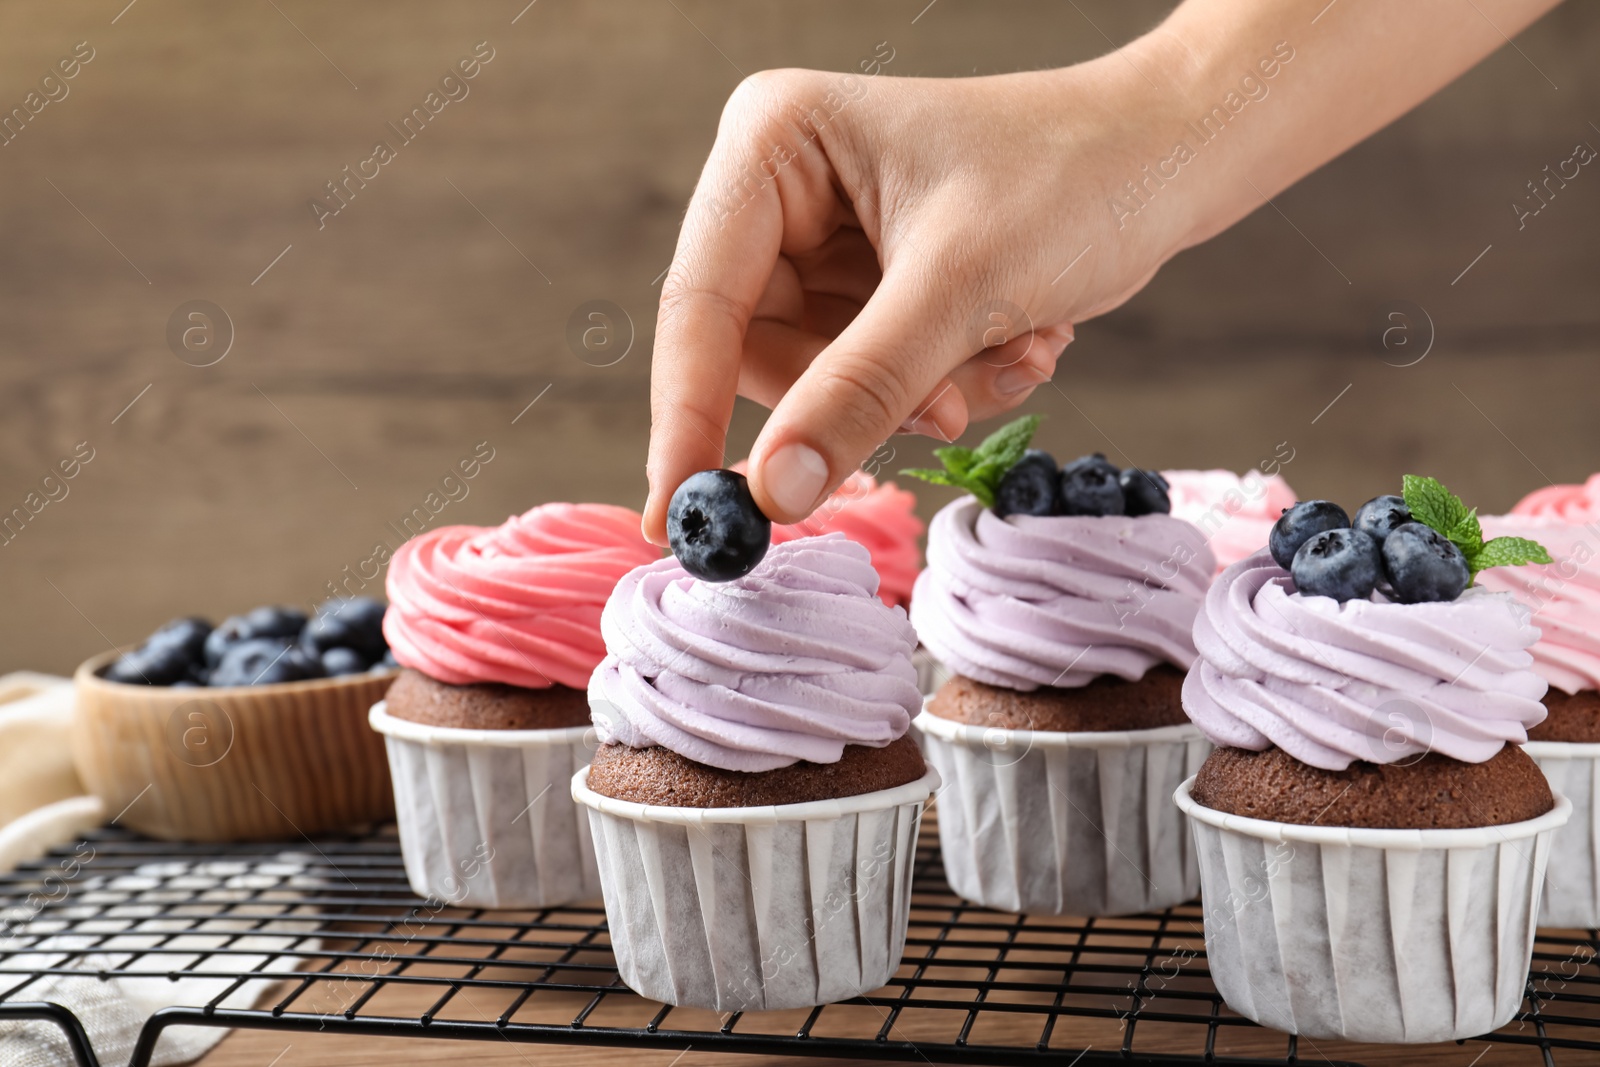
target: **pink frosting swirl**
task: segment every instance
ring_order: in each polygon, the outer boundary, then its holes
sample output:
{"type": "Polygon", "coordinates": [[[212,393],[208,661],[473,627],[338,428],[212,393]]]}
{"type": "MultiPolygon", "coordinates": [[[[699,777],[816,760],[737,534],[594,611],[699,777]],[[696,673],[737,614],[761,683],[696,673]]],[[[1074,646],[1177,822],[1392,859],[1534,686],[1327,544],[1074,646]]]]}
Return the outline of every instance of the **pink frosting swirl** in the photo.
{"type": "MultiPolygon", "coordinates": [[[[917,576],[921,569],[921,555],[917,543],[926,526],[915,514],[917,496],[891,482],[880,483],[868,472],[857,470],[807,518],[798,523],[772,526],[772,543],[777,544],[805,537],[837,532],[867,547],[880,577],[879,596],[889,606],[907,606],[917,576]]],[[[748,462],[743,460],[732,468],[744,472],[748,462]]]]}
{"type": "Polygon", "coordinates": [[[1548,518],[1575,524],[1588,524],[1600,521],[1600,473],[1593,475],[1582,485],[1553,485],[1530,493],[1513,507],[1511,514],[1515,516],[1548,518]]]}
{"type": "Polygon", "coordinates": [[[1343,602],[1297,593],[1289,576],[1265,550],[1226,569],[1211,587],[1193,631],[1199,659],[1184,681],[1183,704],[1188,715],[1215,744],[1257,750],[1275,745],[1302,763],[1339,771],[1355,761],[1390,763],[1433,751],[1468,762],[1485,762],[1507,743],[1524,743],[1527,729],[1543,720],[1545,683],[1533,670],[1529,650],[1539,635],[1510,596],[1472,588],[1452,602],[1401,605],[1375,594],[1371,600],[1343,602]]]}
{"type": "Polygon", "coordinates": [[[691,578],[671,557],[637,569],[619,581],[600,622],[609,652],[591,679],[589,693],[599,740],[639,748],[660,745],[696,762],[735,771],[766,771],[802,761],[837,763],[847,743],[882,747],[904,735],[922,702],[911,657],[917,639],[903,609],[887,607],[877,597],[878,578],[865,548],[837,533],[774,545],[753,572],[729,583],[708,583],[691,578]]]}
{"type": "Polygon", "coordinates": [[[1214,559],[1195,526],[1167,515],[1088,517],[1000,516],[968,496],[946,506],[934,518],[929,536],[929,565],[917,581],[910,614],[924,645],[952,671],[980,682],[1025,691],[1043,686],[1078,687],[1106,673],[1134,681],[1161,661],[1187,668],[1195,656],[1190,629],[1214,570],[1214,559]]]}
{"type": "Polygon", "coordinates": [[[1280,475],[1264,476],[1253,469],[1240,476],[1226,469],[1209,470],[1173,470],[1161,472],[1169,481],[1173,516],[1189,521],[1200,529],[1217,560],[1218,571],[1255,553],[1267,544],[1268,535],[1284,509],[1296,503],[1296,494],[1280,475]]]}
{"type": "Polygon", "coordinates": [[[497,682],[528,688],[544,688],[556,684],[582,689],[605,653],[599,625],[602,608],[618,579],[632,569],[661,556],[640,534],[641,515],[631,509],[606,505],[553,503],[539,506],[496,527],[450,526],[426,532],[402,544],[390,563],[385,585],[390,603],[384,618],[384,632],[398,662],[450,685],[497,682]]]}
{"type": "MultiPolygon", "coordinates": [[[[1516,536],[1538,540],[1550,553],[1552,564],[1492,568],[1479,573],[1476,584],[1513,594],[1533,612],[1532,621],[1542,634],[1532,649],[1535,670],[1553,686],[1569,694],[1584,690],[1600,689],[1600,507],[1589,513],[1582,499],[1572,494],[1557,494],[1548,489],[1529,496],[1518,507],[1532,503],[1528,511],[1501,517],[1486,516],[1482,520],[1485,537],[1516,536]]],[[[1588,484],[1600,489],[1595,479],[1588,484]]],[[[1555,487],[1576,490],[1581,487],[1555,487]]]]}

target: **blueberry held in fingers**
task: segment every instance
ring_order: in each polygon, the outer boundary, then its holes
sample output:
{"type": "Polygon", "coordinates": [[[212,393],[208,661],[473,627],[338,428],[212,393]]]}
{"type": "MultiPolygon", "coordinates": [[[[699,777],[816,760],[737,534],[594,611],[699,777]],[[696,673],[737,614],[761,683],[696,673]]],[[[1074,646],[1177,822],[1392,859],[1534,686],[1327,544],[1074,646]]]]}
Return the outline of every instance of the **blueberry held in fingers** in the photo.
{"type": "Polygon", "coordinates": [[[1006,472],[996,488],[994,513],[1001,518],[1015,514],[1037,516],[1050,516],[1058,513],[1058,469],[1054,458],[1042,450],[1028,449],[1021,459],[1006,472]]]}
{"type": "Polygon", "coordinates": [[[1170,485],[1165,477],[1156,471],[1144,471],[1132,468],[1122,470],[1118,479],[1123,492],[1125,514],[1132,517],[1150,514],[1169,514],[1171,510],[1169,491],[1170,485]]]}
{"type": "Polygon", "coordinates": [[[1285,570],[1291,570],[1293,562],[1300,548],[1315,535],[1334,529],[1350,528],[1349,515],[1338,505],[1328,500],[1313,500],[1298,503],[1284,511],[1271,530],[1269,537],[1269,550],[1274,560],[1285,570]]]}
{"type": "Polygon", "coordinates": [[[1119,478],[1121,472],[1099,452],[1073,460],[1062,468],[1060,480],[1060,514],[1082,516],[1124,515],[1125,500],[1119,478]]]}
{"type": "Polygon", "coordinates": [[[1340,602],[1371,597],[1381,575],[1378,543],[1365,533],[1351,529],[1332,529],[1318,533],[1305,541],[1295,555],[1290,570],[1297,589],[1301,594],[1327,596],[1340,602]]]}
{"type": "Polygon", "coordinates": [[[1466,589],[1471,579],[1470,567],[1460,548],[1435,529],[1418,522],[1409,522],[1396,527],[1383,542],[1382,555],[1395,601],[1408,604],[1435,601],[1452,601],[1466,589]]]}
{"type": "Polygon", "coordinates": [[[771,542],[771,523],[756,505],[745,476],[733,471],[718,469],[698,472],[686,480],[674,493],[668,509],[667,528],[670,547],[682,567],[693,576],[711,582],[730,581],[749,573],[762,560],[771,542]]]}
{"type": "Polygon", "coordinates": [[[1358,509],[1352,521],[1352,527],[1368,534],[1381,544],[1391,532],[1400,526],[1413,521],[1412,513],[1400,495],[1382,495],[1369,500],[1358,509]]]}

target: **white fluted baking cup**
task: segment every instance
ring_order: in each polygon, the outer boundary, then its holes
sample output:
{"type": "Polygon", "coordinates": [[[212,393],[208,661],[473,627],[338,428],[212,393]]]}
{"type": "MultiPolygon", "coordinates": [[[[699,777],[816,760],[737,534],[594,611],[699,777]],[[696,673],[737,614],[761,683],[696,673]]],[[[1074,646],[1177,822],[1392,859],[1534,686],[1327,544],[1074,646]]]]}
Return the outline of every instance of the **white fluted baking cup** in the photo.
{"type": "Polygon", "coordinates": [[[1555,834],[1547,868],[1539,922],[1540,926],[1589,929],[1600,925],[1600,743],[1529,741],[1523,745],[1524,751],[1536,761],[1545,774],[1552,790],[1568,798],[1574,807],[1571,820],[1555,834]]]}
{"type": "Polygon", "coordinates": [[[919,690],[925,698],[933,695],[951,676],[951,671],[924,646],[918,645],[912,656],[912,662],[916,671],[919,690]]]}
{"type": "Polygon", "coordinates": [[[1199,805],[1191,796],[1192,777],[1173,796],[1194,829],[1200,863],[1207,958],[1212,980],[1231,1009],[1263,1025],[1312,1038],[1411,1043],[1466,1039],[1493,1031],[1512,1019],[1524,997],[1544,873],[1553,835],[1569,818],[1573,805],[1559,793],[1552,811],[1525,822],[1478,828],[1417,830],[1348,828],[1288,824],[1235,816],[1199,805]]]}
{"type": "Polygon", "coordinates": [[[947,783],[939,796],[939,831],[946,876],[954,892],[968,900],[1003,911],[1092,916],[1128,915],[1163,908],[1195,898],[1200,884],[1187,822],[1171,802],[1172,791],[1201,765],[1212,747],[1196,727],[1188,723],[1143,730],[1104,732],[1066,732],[1010,730],[959,723],[924,712],[914,722],[923,739],[924,754],[947,783]]]}
{"type": "Polygon", "coordinates": [[[594,746],[591,726],[538,730],[475,730],[434,726],[391,717],[381,701],[368,713],[371,728],[384,735],[395,793],[398,827],[409,884],[419,896],[465,907],[520,909],[553,906],[600,896],[600,880],[585,814],[573,803],[568,785],[574,772],[588,763],[594,746]]]}
{"type": "Polygon", "coordinates": [[[882,987],[900,964],[907,930],[916,842],[922,811],[940,779],[932,768],[919,780],[886,790],[831,800],[766,807],[688,808],[645,805],[602,796],[587,787],[588,767],[572,776],[571,796],[588,811],[600,868],[611,944],[623,982],[643,996],[666,1003],[721,1011],[768,1010],[813,1006],[849,998],[882,987]]]}

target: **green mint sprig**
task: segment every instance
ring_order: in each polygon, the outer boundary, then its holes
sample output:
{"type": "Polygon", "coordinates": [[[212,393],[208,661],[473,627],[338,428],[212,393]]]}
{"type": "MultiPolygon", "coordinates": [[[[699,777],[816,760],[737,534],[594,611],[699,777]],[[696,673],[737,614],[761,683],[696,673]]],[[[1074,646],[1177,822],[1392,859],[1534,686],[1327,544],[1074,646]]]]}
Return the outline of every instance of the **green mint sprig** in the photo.
{"type": "Polygon", "coordinates": [[[904,469],[898,473],[936,484],[961,488],[972,494],[987,507],[994,507],[997,487],[1007,471],[1021,459],[1038,427],[1041,416],[1035,414],[1022,417],[996,430],[974,449],[958,446],[949,446],[937,449],[933,452],[943,465],[943,469],[904,469]]]}
{"type": "Polygon", "coordinates": [[[1524,565],[1529,563],[1548,564],[1553,561],[1544,546],[1531,539],[1507,536],[1484,540],[1476,509],[1468,509],[1463,502],[1436,479],[1408,474],[1403,477],[1403,498],[1414,519],[1432,528],[1457,546],[1465,557],[1472,581],[1480,571],[1491,567],[1524,565]]]}

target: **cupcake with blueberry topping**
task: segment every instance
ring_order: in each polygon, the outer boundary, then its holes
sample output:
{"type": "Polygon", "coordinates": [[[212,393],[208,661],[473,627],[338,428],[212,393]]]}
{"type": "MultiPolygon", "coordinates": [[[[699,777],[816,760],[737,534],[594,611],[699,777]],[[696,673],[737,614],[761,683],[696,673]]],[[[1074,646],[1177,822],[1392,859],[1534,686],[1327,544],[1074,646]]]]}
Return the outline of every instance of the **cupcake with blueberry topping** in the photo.
{"type": "Polygon", "coordinates": [[[1595,837],[1600,818],[1600,684],[1600,474],[1581,485],[1552,485],[1529,494],[1506,515],[1483,518],[1485,533],[1535,539],[1548,547],[1552,563],[1484,572],[1479,581],[1486,587],[1512,593],[1530,610],[1541,637],[1532,648],[1533,669],[1550,684],[1543,701],[1548,713],[1544,721],[1531,729],[1526,749],[1553,783],[1574,805],[1573,819],[1557,833],[1546,880],[1541,925],[1580,928],[1600,926],[1600,844],[1595,837]]]}
{"type": "Polygon", "coordinates": [[[1475,514],[1434,480],[1406,476],[1404,496],[1376,497],[1350,518],[1329,500],[1298,503],[1275,524],[1267,549],[1227,568],[1211,589],[1194,629],[1199,658],[1184,684],[1184,709],[1218,747],[1175,797],[1194,827],[1201,868],[1207,948],[1213,979],[1230,1007],[1253,1020],[1313,1038],[1414,1042],[1464,1038],[1504,1025],[1521,1003],[1550,837],[1571,811],[1520,747],[1543,714],[1544,681],[1532,669],[1536,630],[1513,598],[1473,584],[1479,570],[1548,557],[1534,541],[1484,538],[1475,514]]]}
{"type": "Polygon", "coordinates": [[[917,720],[929,758],[947,782],[938,820],[947,875],[957,894],[1008,911],[1088,915],[1129,914],[1187,901],[1198,888],[1187,828],[1164,798],[1205,758],[1206,742],[1184,716],[1178,699],[1184,672],[1194,658],[1191,626],[1215,567],[1199,529],[1168,514],[1167,484],[1159,474],[1117,469],[1098,454],[1059,467],[1047,453],[1026,448],[1039,419],[1032,415],[1006,426],[975,449],[939,449],[945,470],[908,472],[971,492],[940,511],[929,530],[928,563],[913,594],[911,617],[923,642],[952,673],[917,720]]]}
{"type": "Polygon", "coordinates": [[[916,639],[903,610],[884,605],[867,549],[837,533],[763,546],[764,523],[745,490],[731,504],[721,488],[683,523],[685,498],[706,481],[743,490],[742,475],[716,471],[673,496],[668,530],[678,556],[639,568],[619,581],[601,620],[608,653],[591,679],[590,696],[600,746],[591,765],[573,777],[572,793],[589,812],[614,950],[623,982],[650,999],[723,1011],[792,1008],[845,999],[881,987],[899,964],[908,922],[910,875],[921,811],[938,781],[907,732],[921,699],[910,658],[916,639]]]}
{"type": "Polygon", "coordinates": [[[495,527],[445,526],[410,539],[395,553],[386,578],[390,603],[383,628],[402,671],[369,720],[386,738],[407,875],[417,894],[469,907],[524,908],[561,904],[598,895],[599,878],[583,814],[573,805],[565,784],[591,752],[585,686],[604,653],[600,613],[617,580],[637,566],[659,558],[659,551],[642,539],[638,512],[609,505],[552,503],[536,507],[495,527]]]}

